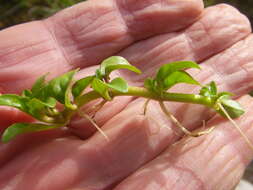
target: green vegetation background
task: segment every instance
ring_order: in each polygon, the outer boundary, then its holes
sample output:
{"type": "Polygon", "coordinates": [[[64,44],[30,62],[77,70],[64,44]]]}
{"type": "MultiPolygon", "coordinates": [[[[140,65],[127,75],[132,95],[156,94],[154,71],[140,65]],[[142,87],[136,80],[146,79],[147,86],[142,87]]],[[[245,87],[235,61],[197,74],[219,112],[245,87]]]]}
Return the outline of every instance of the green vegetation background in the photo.
{"type": "MultiPolygon", "coordinates": [[[[0,29],[17,24],[33,20],[41,19],[47,17],[64,8],[86,0],[0,0],[0,29]]],[[[250,19],[253,24],[253,0],[204,0],[207,7],[208,6],[219,3],[228,3],[239,8],[241,12],[247,15],[250,19]]]]}
{"type": "Polygon", "coordinates": [[[0,28],[3,28],[17,24],[33,20],[41,19],[47,17],[64,8],[75,4],[85,0],[0,0],[0,28]]]}

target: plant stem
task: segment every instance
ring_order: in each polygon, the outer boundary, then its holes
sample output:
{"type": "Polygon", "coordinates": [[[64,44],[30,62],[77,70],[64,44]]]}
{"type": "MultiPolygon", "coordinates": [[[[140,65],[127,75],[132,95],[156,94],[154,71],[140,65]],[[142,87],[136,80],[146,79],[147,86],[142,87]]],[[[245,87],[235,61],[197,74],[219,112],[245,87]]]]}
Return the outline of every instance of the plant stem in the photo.
{"type": "MultiPolygon", "coordinates": [[[[198,104],[204,105],[208,107],[213,108],[215,101],[210,98],[200,95],[191,94],[171,93],[164,93],[161,95],[149,91],[145,88],[141,87],[136,87],[130,86],[128,90],[128,92],[121,92],[114,90],[110,91],[110,94],[112,98],[119,96],[128,96],[141,97],[154,100],[161,101],[169,101],[180,102],[198,104]]],[[[101,98],[101,95],[95,91],[91,91],[89,92],[76,98],[75,102],[74,102],[77,106],[79,108],[88,103],[96,99],[101,98]]],[[[77,110],[72,110],[67,108],[63,111],[62,116],[66,121],[65,124],[66,124],[70,121],[71,117],[75,114],[77,110]]]]}
{"type": "MultiPolygon", "coordinates": [[[[166,92],[161,95],[158,94],[153,92],[148,91],[146,88],[142,87],[136,87],[130,86],[128,90],[128,92],[120,92],[115,90],[111,90],[109,95],[113,98],[119,96],[128,96],[141,97],[154,100],[161,101],[169,101],[180,102],[198,104],[204,105],[213,109],[215,101],[210,98],[200,95],[190,94],[172,93],[168,93],[166,92]]],[[[93,100],[101,98],[101,95],[95,91],[91,91],[81,96],[77,97],[74,103],[79,108],[93,100]]],[[[66,108],[61,115],[64,119],[66,124],[70,121],[71,117],[75,114],[77,110],[73,110],[66,108]]]]}
{"type": "MultiPolygon", "coordinates": [[[[136,87],[130,86],[128,90],[128,92],[121,92],[114,90],[110,91],[110,94],[112,98],[119,96],[128,96],[141,97],[149,99],[151,99],[159,101],[169,101],[180,102],[198,104],[204,105],[208,107],[213,108],[215,101],[210,98],[200,95],[191,94],[171,93],[163,93],[162,96],[153,92],[148,91],[146,88],[142,87],[136,87]]],[[[79,108],[88,103],[96,99],[101,98],[101,95],[95,91],[91,91],[89,92],[76,98],[75,102],[74,102],[77,106],[79,108]]],[[[70,121],[71,117],[75,114],[77,110],[71,110],[67,108],[63,111],[62,115],[66,122],[65,121],[66,124],[70,121]]]]}
{"type": "MultiPolygon", "coordinates": [[[[142,97],[159,101],[168,101],[183,102],[188,103],[199,104],[204,105],[208,107],[213,107],[214,103],[214,101],[210,98],[200,95],[191,94],[171,93],[163,93],[162,96],[159,95],[155,93],[149,91],[145,88],[141,87],[134,87],[130,86],[127,93],[126,91],[125,93],[114,90],[111,91],[110,94],[113,98],[117,96],[127,96],[142,97]]],[[[96,99],[101,98],[101,95],[94,91],[85,94],[81,96],[76,99],[75,103],[80,107],[89,102],[96,99]]]]}

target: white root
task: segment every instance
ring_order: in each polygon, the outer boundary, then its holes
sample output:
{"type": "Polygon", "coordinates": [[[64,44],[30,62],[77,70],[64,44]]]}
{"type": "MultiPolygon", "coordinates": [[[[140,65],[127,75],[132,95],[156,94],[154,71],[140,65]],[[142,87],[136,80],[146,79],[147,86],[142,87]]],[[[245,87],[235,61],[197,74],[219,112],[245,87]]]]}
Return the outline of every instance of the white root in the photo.
{"type": "Polygon", "coordinates": [[[212,127],[206,130],[201,131],[197,132],[192,132],[187,129],[174,117],[172,113],[170,113],[166,107],[163,102],[160,101],[160,106],[162,110],[165,114],[165,115],[171,119],[174,124],[178,127],[187,135],[194,137],[198,137],[203,135],[208,134],[213,131],[213,129],[216,127],[212,127]]]}
{"type": "Polygon", "coordinates": [[[95,118],[96,114],[107,102],[106,100],[102,100],[100,103],[92,107],[92,110],[93,114],[91,118],[95,118]]]}
{"type": "Polygon", "coordinates": [[[94,127],[104,136],[107,141],[110,141],[109,137],[105,134],[105,133],[95,122],[91,117],[86,114],[81,112],[80,110],[79,112],[78,112],[80,116],[86,119],[91,122],[94,127]]]}
{"type": "Polygon", "coordinates": [[[150,102],[150,99],[147,99],[145,102],[143,108],[144,106],[143,111],[143,115],[146,115],[149,102],[150,102]]]}

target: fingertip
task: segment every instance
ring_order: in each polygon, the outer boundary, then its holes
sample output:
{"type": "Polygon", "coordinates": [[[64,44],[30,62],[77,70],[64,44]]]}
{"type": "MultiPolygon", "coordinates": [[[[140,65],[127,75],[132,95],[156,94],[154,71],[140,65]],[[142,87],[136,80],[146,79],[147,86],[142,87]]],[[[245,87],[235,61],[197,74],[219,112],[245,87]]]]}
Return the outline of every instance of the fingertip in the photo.
{"type": "MultiPolygon", "coordinates": [[[[213,12],[215,11],[223,13],[223,15],[226,19],[228,23],[229,21],[231,24],[236,23],[239,25],[238,28],[238,32],[243,32],[249,34],[251,31],[251,25],[249,20],[246,15],[243,14],[240,10],[233,6],[228,4],[222,3],[220,4],[219,4],[206,8],[206,13],[207,15],[209,11],[213,12]]],[[[236,27],[235,25],[234,27],[236,27]]]]}
{"type": "Polygon", "coordinates": [[[0,109],[0,113],[1,117],[0,122],[0,133],[6,128],[12,124],[14,123],[21,122],[31,122],[35,120],[30,116],[25,113],[20,111],[16,109],[11,107],[1,106],[0,109]]]}
{"type": "Polygon", "coordinates": [[[128,1],[117,0],[116,2],[120,13],[126,24],[128,26],[129,32],[134,39],[142,39],[157,34],[161,34],[175,31],[180,30],[188,26],[198,19],[202,13],[204,9],[203,0],[168,0],[156,1],[152,0],[146,1],[140,1],[126,0],[128,1]]]}

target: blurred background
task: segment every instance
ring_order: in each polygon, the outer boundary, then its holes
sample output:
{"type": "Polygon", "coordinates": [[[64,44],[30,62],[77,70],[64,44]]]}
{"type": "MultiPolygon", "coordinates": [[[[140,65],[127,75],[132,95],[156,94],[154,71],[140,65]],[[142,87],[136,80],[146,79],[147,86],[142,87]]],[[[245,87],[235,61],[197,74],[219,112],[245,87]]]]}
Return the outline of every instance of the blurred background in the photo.
{"type": "MultiPolygon", "coordinates": [[[[86,0],[0,0],[0,29],[17,24],[33,20],[41,19],[47,17],[64,8],[86,0]]],[[[250,18],[252,24],[253,22],[253,0],[204,0],[206,6],[208,6],[219,3],[227,3],[232,5],[236,7],[250,18]]]]}
{"type": "MultiPolygon", "coordinates": [[[[42,19],[47,17],[62,9],[73,5],[80,2],[84,1],[86,0],[0,0],[0,30],[10,26],[33,20],[42,19]]],[[[220,3],[227,3],[232,5],[236,7],[249,18],[253,27],[253,0],[204,0],[205,6],[209,6],[220,3]]],[[[253,183],[253,162],[247,169],[244,176],[244,179],[235,190],[253,190],[252,186],[249,182],[253,183]]],[[[253,96],[253,90],[252,93],[253,96]]]]}
{"type": "Polygon", "coordinates": [[[3,28],[17,24],[29,21],[34,20],[45,18],[64,8],[68,7],[77,3],[86,0],[0,0],[0,29],[3,28]]]}

